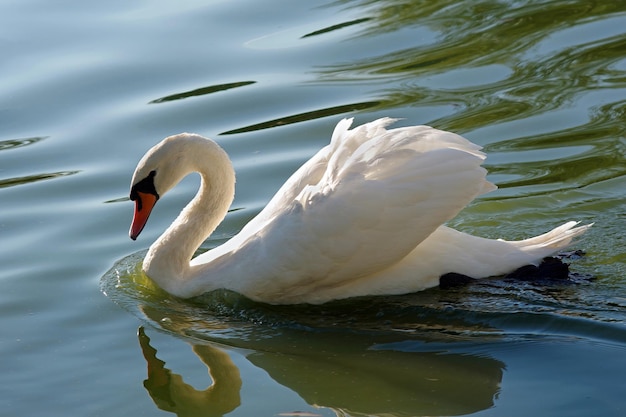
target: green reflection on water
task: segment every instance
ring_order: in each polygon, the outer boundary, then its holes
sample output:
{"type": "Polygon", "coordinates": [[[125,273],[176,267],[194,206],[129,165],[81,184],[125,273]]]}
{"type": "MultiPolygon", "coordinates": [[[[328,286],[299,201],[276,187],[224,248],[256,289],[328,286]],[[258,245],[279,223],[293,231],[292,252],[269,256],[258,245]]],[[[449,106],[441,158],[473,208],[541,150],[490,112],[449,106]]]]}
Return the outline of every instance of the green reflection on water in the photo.
{"type": "MultiPolygon", "coordinates": [[[[414,38],[413,45],[373,48],[360,58],[318,67],[318,82],[333,84],[358,83],[384,86],[377,91],[381,108],[426,108],[436,106],[454,106],[449,114],[425,122],[436,127],[457,132],[484,146],[488,155],[486,167],[501,190],[484,199],[520,198],[549,194],[562,201],[565,191],[584,190],[588,194],[595,194],[594,188],[613,189],[614,207],[626,204],[622,192],[626,168],[626,77],[623,52],[626,47],[626,35],[623,30],[625,2],[558,1],[537,3],[528,1],[503,2],[491,1],[464,2],[444,1],[355,1],[336,2],[369,17],[356,39],[372,38],[412,28],[428,28],[434,35],[414,38]],[[511,163],[509,155],[518,159],[511,163]]],[[[580,211],[572,201],[572,213],[579,215],[580,211]]]]}

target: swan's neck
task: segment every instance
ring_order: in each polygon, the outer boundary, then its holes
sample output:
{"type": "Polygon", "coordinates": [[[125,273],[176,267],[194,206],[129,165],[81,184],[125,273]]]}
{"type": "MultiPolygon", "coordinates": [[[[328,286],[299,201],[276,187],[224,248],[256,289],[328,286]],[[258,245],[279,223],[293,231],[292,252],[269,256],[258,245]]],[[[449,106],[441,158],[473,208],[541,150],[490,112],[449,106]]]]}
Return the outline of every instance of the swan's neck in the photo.
{"type": "Polygon", "coordinates": [[[207,237],[213,232],[224,218],[234,198],[235,174],[229,159],[226,154],[221,148],[211,150],[213,154],[195,158],[199,163],[194,164],[189,171],[200,173],[201,182],[199,191],[170,226],[151,246],[144,260],[143,269],[149,277],[157,283],[160,287],[173,294],[181,296],[186,296],[193,279],[190,266],[190,261],[196,251],[207,237]]]}

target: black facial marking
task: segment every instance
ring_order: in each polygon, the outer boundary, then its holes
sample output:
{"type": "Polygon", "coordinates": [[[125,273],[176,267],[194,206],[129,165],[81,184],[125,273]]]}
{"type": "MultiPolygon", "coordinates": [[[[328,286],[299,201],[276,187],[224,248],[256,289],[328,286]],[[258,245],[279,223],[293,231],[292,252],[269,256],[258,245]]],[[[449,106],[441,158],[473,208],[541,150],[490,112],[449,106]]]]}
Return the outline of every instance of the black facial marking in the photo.
{"type": "Polygon", "coordinates": [[[137,201],[138,206],[138,210],[141,211],[142,207],[142,202],[138,192],[153,194],[158,201],[159,196],[155,188],[154,182],[154,178],[157,172],[153,170],[149,174],[149,175],[142,180],[133,185],[131,189],[130,196],[130,201],[137,201]]]}

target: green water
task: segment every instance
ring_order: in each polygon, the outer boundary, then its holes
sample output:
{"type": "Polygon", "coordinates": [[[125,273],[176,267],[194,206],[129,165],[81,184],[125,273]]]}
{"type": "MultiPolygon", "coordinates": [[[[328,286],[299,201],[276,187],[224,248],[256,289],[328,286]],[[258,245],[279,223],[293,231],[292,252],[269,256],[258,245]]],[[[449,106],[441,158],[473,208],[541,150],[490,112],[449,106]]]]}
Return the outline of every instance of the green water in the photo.
{"type": "Polygon", "coordinates": [[[0,415],[101,415],[364,416],[460,415],[495,416],[623,416],[626,412],[626,252],[624,245],[626,202],[626,6],[623,2],[555,1],[272,1],[89,2],[32,0],[0,4],[0,51],[0,303],[0,415]],[[349,115],[359,124],[384,116],[403,118],[402,124],[426,124],[456,132],[485,147],[489,177],[500,188],[472,203],[450,225],[473,234],[511,239],[538,234],[571,219],[595,225],[574,248],[586,250],[586,257],[569,261],[581,278],[568,285],[539,285],[498,280],[446,291],[437,289],[403,296],[349,300],[322,306],[273,307],[250,302],[232,293],[218,293],[193,301],[178,301],[148,284],[135,269],[144,252],[195,192],[198,178],[189,178],[163,199],[137,243],[126,237],[133,210],[127,197],[131,172],[145,151],[164,136],[190,130],[216,139],[231,155],[238,177],[233,211],[202,249],[210,249],[233,235],[259,211],[294,170],[327,143],[335,123],[349,115]]]}

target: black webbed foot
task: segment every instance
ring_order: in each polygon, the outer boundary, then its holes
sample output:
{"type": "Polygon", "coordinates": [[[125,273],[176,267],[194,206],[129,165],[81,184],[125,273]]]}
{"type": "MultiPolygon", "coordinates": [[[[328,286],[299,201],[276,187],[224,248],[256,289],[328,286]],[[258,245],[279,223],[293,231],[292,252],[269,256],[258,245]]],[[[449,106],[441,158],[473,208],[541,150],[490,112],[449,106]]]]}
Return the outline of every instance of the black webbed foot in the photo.
{"type": "Polygon", "coordinates": [[[439,283],[439,288],[443,289],[447,289],[456,287],[465,286],[477,280],[466,275],[451,272],[440,276],[439,283]]]}
{"type": "MultiPolygon", "coordinates": [[[[578,259],[584,256],[584,252],[579,250],[560,253],[554,257],[545,257],[538,266],[532,265],[525,265],[506,275],[502,278],[509,280],[514,280],[526,282],[533,282],[549,284],[552,283],[578,283],[582,281],[590,281],[595,278],[591,276],[585,276],[570,272],[568,263],[563,262],[563,259],[578,259]]],[[[478,280],[459,273],[450,272],[440,276],[439,284],[439,288],[446,289],[468,285],[478,280]]]]}
{"type": "Polygon", "coordinates": [[[558,258],[552,257],[548,257],[543,259],[539,266],[529,265],[524,266],[506,275],[504,278],[522,281],[533,281],[556,280],[569,280],[569,266],[558,258]]]}

